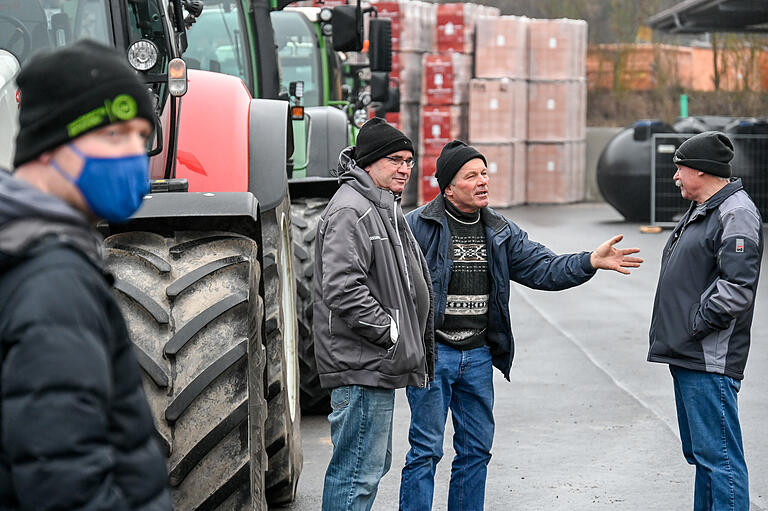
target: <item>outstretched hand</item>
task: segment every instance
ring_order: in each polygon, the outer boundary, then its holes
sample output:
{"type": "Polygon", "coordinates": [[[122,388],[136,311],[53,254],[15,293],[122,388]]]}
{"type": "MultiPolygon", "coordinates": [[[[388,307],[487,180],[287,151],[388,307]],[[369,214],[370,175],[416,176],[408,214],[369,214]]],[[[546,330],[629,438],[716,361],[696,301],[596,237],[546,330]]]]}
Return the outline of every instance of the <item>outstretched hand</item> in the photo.
{"type": "Polygon", "coordinates": [[[619,234],[602,244],[590,254],[590,262],[594,268],[599,269],[613,270],[623,274],[631,274],[626,268],[638,268],[643,261],[643,259],[636,257],[627,257],[631,254],[639,253],[639,248],[635,248],[619,249],[613,246],[623,239],[623,235],[619,234]]]}

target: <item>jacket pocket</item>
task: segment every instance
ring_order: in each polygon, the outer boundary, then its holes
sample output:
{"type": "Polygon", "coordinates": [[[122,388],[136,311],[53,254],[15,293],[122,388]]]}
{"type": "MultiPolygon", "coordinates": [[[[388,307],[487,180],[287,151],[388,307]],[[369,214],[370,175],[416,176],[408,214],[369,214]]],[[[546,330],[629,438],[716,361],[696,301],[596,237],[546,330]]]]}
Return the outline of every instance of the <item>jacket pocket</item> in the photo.
{"type": "Polygon", "coordinates": [[[695,321],[696,317],[699,307],[699,303],[693,303],[689,309],[688,319],[687,326],[688,334],[693,336],[695,331],[695,321]]]}
{"type": "Polygon", "coordinates": [[[399,309],[391,308],[387,307],[386,309],[390,319],[390,341],[392,345],[386,352],[385,358],[389,359],[393,359],[399,346],[401,337],[400,333],[401,325],[400,319],[401,315],[399,309]]]}
{"type": "Polygon", "coordinates": [[[357,368],[360,358],[362,350],[362,342],[360,342],[360,336],[350,329],[337,313],[329,310],[328,322],[329,354],[334,363],[333,371],[340,371],[357,368]]]}

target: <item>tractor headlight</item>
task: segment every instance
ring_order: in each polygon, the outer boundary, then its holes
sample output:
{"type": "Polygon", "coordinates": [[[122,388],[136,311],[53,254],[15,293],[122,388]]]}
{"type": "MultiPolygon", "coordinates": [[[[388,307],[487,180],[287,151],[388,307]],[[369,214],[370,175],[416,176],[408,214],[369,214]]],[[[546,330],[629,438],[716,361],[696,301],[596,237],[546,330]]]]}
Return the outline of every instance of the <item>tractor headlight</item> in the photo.
{"type": "Polygon", "coordinates": [[[158,60],[159,52],[157,47],[153,42],[142,39],[132,44],[128,50],[128,60],[132,67],[139,71],[146,71],[154,67],[158,60]]]}
{"type": "Polygon", "coordinates": [[[363,109],[359,109],[354,112],[353,118],[354,125],[360,128],[363,126],[368,119],[368,114],[367,110],[363,109]]]}
{"type": "Polygon", "coordinates": [[[325,7],[320,10],[319,17],[322,22],[330,22],[333,16],[333,12],[332,9],[325,7]]]}

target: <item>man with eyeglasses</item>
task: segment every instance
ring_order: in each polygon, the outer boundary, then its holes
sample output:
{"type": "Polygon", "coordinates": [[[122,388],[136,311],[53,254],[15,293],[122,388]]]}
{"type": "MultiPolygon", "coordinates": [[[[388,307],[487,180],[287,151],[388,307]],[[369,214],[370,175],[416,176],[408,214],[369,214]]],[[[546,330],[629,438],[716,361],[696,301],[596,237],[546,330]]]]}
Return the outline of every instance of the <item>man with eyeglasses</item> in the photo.
{"type": "Polygon", "coordinates": [[[314,331],[315,353],[321,386],[331,389],[332,412],[329,416],[334,451],[325,476],[322,510],[368,510],[373,505],[379,482],[391,466],[392,425],[395,389],[408,386],[424,388],[433,377],[434,349],[430,279],[425,260],[403,216],[399,201],[414,164],[412,142],[402,133],[378,117],[365,123],[357,136],[357,145],[346,149],[340,154],[338,166],[340,187],[321,216],[317,232],[314,275],[314,331]]]}
{"type": "Polygon", "coordinates": [[[497,367],[508,380],[514,352],[509,310],[510,280],[535,289],[555,291],[579,285],[590,279],[598,269],[609,269],[628,275],[627,267],[639,267],[642,259],[627,256],[640,251],[636,248],[618,249],[613,246],[623,238],[619,234],[592,251],[558,256],[542,245],[529,240],[527,234],[512,222],[488,207],[489,179],[485,157],[474,148],[459,141],[453,141],[444,147],[436,163],[436,177],[442,193],[428,204],[408,214],[407,220],[430,268],[435,305],[434,320],[436,347],[435,379],[425,388],[408,388],[406,392],[411,410],[410,445],[401,479],[400,509],[425,511],[432,508],[435,469],[442,456],[444,430],[449,408],[453,419],[456,456],[453,460],[447,510],[484,510],[485,482],[494,432],[493,401],[493,366],[497,367]]]}

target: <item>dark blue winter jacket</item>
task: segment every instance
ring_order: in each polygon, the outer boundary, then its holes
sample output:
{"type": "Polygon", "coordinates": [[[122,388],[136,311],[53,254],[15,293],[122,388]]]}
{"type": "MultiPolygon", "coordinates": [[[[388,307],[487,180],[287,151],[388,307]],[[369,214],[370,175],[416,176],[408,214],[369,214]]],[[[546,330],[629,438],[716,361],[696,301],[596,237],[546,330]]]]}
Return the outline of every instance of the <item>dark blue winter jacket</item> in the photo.
{"type": "Polygon", "coordinates": [[[0,510],[5,511],[170,511],[172,507],[167,472],[128,331],[107,276],[101,272],[101,240],[84,215],[62,201],[0,172],[0,510]]]}
{"type": "Polygon", "coordinates": [[[663,254],[650,331],[648,361],[671,364],[694,370],[726,375],[739,380],[743,379],[750,343],[750,333],[763,249],[763,236],[760,213],[742,186],[741,179],[736,179],[728,184],[700,206],[693,202],[670,236],[663,254]]]}
{"type": "MultiPolygon", "coordinates": [[[[481,217],[485,228],[491,288],[490,292],[487,340],[492,352],[494,366],[500,370],[508,380],[514,354],[514,343],[508,306],[510,294],[510,279],[531,288],[545,290],[562,290],[582,284],[596,273],[590,262],[590,252],[584,252],[558,256],[544,246],[528,239],[527,233],[492,209],[482,208],[481,217]]],[[[435,329],[442,325],[453,264],[451,235],[445,211],[444,197],[440,195],[429,203],[409,213],[405,216],[425,257],[430,271],[434,293],[434,307],[435,329]]]]}

